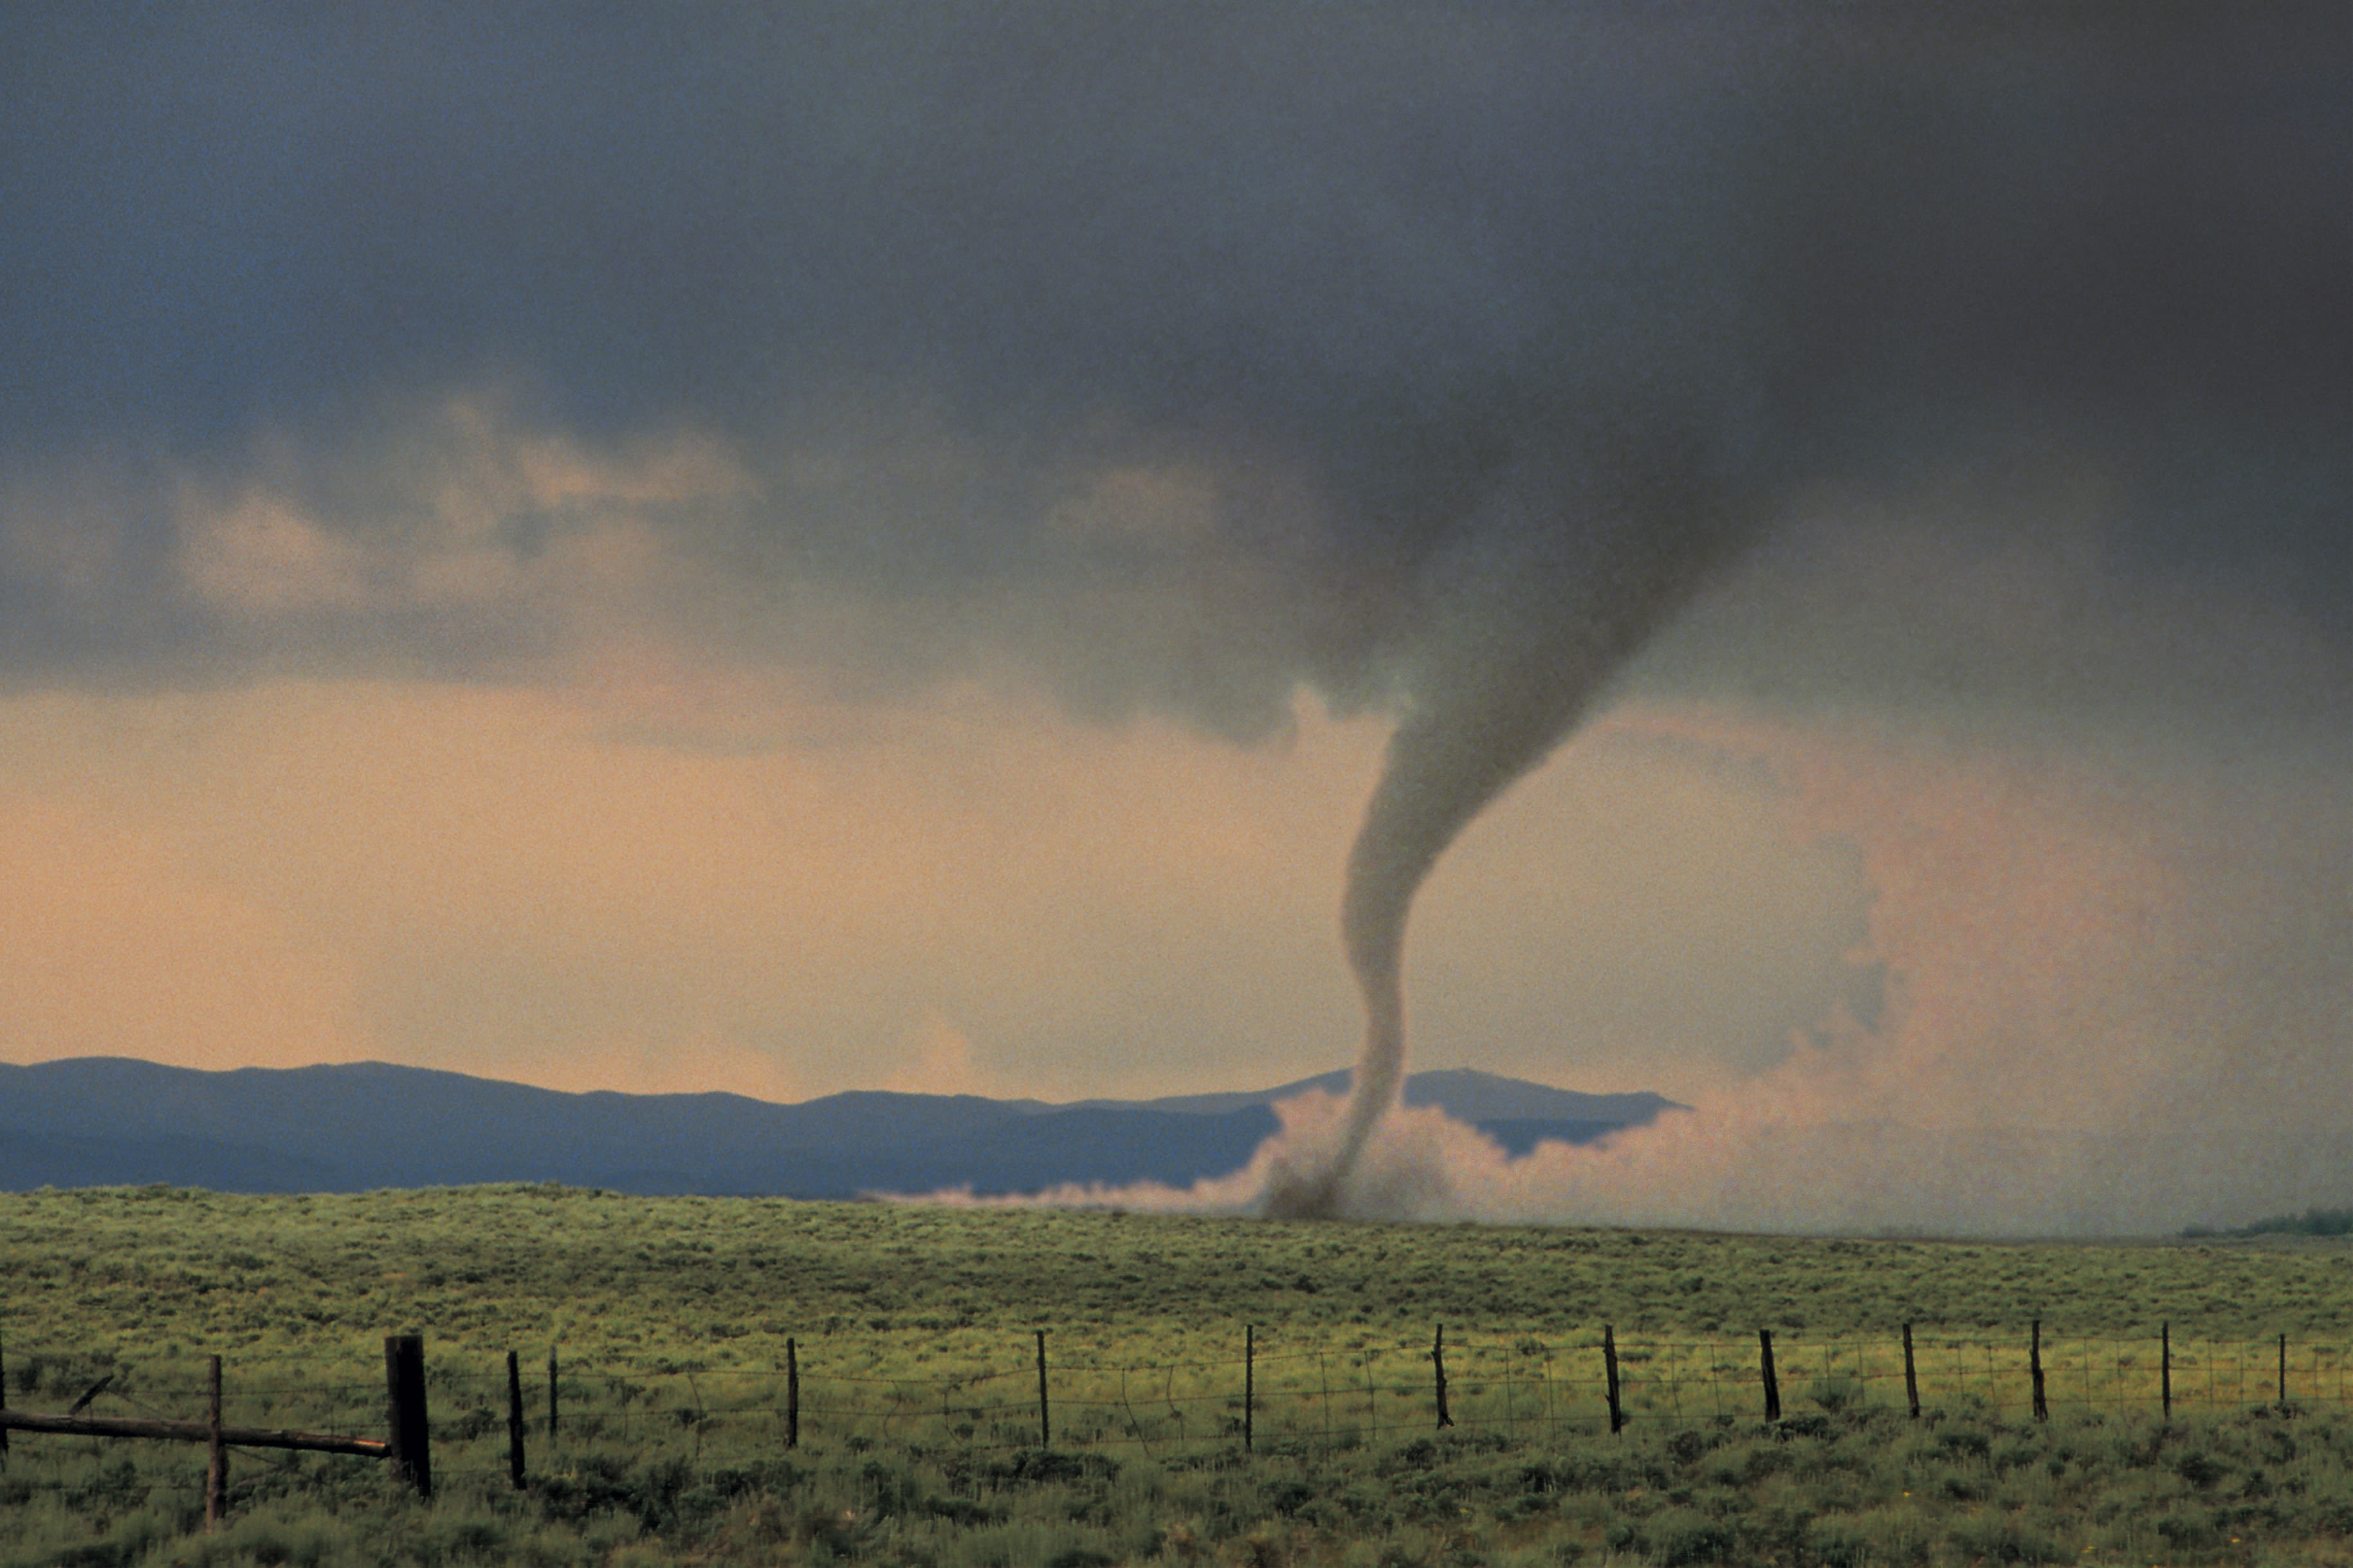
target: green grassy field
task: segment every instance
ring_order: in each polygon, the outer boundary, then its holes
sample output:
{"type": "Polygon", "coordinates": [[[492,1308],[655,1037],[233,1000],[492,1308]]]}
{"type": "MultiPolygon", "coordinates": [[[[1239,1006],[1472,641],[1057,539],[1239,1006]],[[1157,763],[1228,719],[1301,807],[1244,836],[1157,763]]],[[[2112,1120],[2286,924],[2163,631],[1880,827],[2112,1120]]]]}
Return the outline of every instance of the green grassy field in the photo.
{"type": "Polygon", "coordinates": [[[163,1189],[0,1194],[0,1343],[11,1407],[58,1411],[106,1378],[90,1413],[200,1417],[206,1356],[224,1357],[227,1422],[382,1435],[384,1335],[427,1337],[437,1497],[420,1504],[364,1459],[238,1453],[227,1529],[202,1533],[202,1446],[16,1435],[0,1484],[0,1564],[847,1562],[935,1564],[1737,1563],[2342,1563],[2353,1558],[2353,1423],[2344,1352],[2353,1342],[2353,1244],[2328,1238],[2106,1247],[1788,1239],[1524,1227],[1372,1226],[638,1197],[562,1189],[508,1188],[258,1199],[163,1189]],[[505,1352],[521,1352],[530,1420],[525,1489],[508,1479],[505,1352]],[[1609,1434],[1599,1342],[1608,1324],[1619,1352],[1626,1431],[1609,1434]],[[1773,1329],[1784,1419],[1764,1420],[1757,1330],[1773,1329]],[[2031,1417],[2028,1325],[2040,1321],[2050,1420],[2031,1417]],[[1046,1330],[1052,1445],[1041,1446],[1034,1334],[1046,1330]],[[1908,1418],[1899,1334],[1913,1324],[1923,1418],[1908,1418]],[[1442,1322],[1451,1428],[1438,1427],[1432,1338],[1442,1322]],[[2159,1325],[2171,1334],[2174,1419],[2158,1415],[2159,1325]],[[787,1447],[786,1342],[798,1372],[798,1447],[787,1447]],[[2288,1400],[2277,1398],[2280,1337],[2288,1342],[2288,1400]],[[547,1435],[550,1349],[560,1418],[547,1435]]]}

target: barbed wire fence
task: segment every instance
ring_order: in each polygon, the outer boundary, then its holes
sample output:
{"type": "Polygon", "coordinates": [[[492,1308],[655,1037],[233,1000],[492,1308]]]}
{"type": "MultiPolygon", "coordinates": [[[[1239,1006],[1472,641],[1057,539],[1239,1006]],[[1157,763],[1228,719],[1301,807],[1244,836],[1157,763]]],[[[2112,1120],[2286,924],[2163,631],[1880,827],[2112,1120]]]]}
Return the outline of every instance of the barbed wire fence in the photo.
{"type": "MultiPolygon", "coordinates": [[[[1785,1432],[1827,1431],[1832,1417],[1873,1407],[1915,1416],[2010,1420],[2137,1412],[2158,1417],[2353,1404],[2352,1348],[2334,1342],[2050,1335],[2037,1322],[2025,1333],[1759,1334],[1755,1337],[1620,1337],[1612,1325],[1559,1339],[1463,1337],[1433,1325],[1432,1339],[1243,1331],[1232,1353],[1142,1363],[1055,1356],[1049,1330],[996,1357],[897,1371],[933,1353],[918,1337],[788,1341],[781,1365],[725,1367],[549,1352],[544,1380],[522,1378],[517,1353],[441,1348],[423,1359],[432,1481],[472,1489],[519,1488],[592,1472],[618,1454],[661,1455],[686,1467],[776,1465],[836,1454],[912,1457],[1050,1475],[1101,1452],[1186,1463],[1246,1463],[1256,1453],[1301,1455],[1415,1437],[1554,1444],[1610,1439],[1611,1433],[1774,1422],[1785,1432]]],[[[40,1490],[100,1503],[130,1488],[201,1495],[220,1485],[199,1457],[90,1465],[102,1441],[142,1433],[64,1430],[26,1404],[79,1394],[72,1420],[184,1426],[209,1392],[187,1361],[114,1363],[89,1388],[77,1386],[97,1363],[69,1354],[0,1360],[0,1507],[40,1490]],[[35,1458],[36,1445],[55,1445],[54,1463],[35,1458]]],[[[381,1380],[269,1361],[230,1366],[216,1421],[237,1455],[237,1500],[273,1487],[349,1484],[351,1459],[342,1454],[268,1453],[237,1446],[235,1431],[268,1426],[345,1440],[397,1439],[397,1403],[381,1380]]]]}

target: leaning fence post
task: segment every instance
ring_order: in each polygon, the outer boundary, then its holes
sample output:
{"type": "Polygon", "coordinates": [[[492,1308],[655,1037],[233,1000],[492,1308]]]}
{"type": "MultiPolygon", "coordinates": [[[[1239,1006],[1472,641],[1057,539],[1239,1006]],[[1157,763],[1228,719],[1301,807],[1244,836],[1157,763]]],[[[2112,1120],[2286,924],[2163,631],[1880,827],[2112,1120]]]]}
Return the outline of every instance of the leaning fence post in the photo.
{"type": "Polygon", "coordinates": [[[1451,1427],[1454,1424],[1449,1409],[1446,1377],[1443,1360],[1443,1326],[1440,1322],[1436,1328],[1436,1335],[1432,1355],[1434,1368],[1437,1413],[1437,1426],[1440,1428],[1451,1427]]]}
{"type": "Polygon", "coordinates": [[[1619,1363],[1614,1340],[1614,1327],[1605,1324],[1602,1346],[1606,1383],[1606,1390],[1611,1432],[1614,1436],[1622,1430],[1622,1418],[1619,1363]]]}
{"type": "Polygon", "coordinates": [[[786,1448],[797,1448],[799,1435],[799,1384],[796,1339],[788,1336],[786,1343],[786,1448]]]}
{"type": "Polygon", "coordinates": [[[518,1353],[511,1349],[506,1354],[506,1363],[509,1400],[510,1470],[512,1487],[519,1491],[525,1489],[524,1416],[518,1353]]]}
{"type": "Polygon", "coordinates": [[[2161,1400],[2163,1418],[2169,1423],[2172,1405],[2172,1394],[2170,1371],[2169,1321],[2160,1325],[2161,1367],[2161,1400]]]}
{"type": "Polygon", "coordinates": [[[2040,1352],[2040,1319],[2032,1321],[2030,1354],[2033,1418],[2039,1421],[2048,1421],[2044,1372],[2040,1352]]]}
{"type": "Polygon", "coordinates": [[[1917,1384],[1912,1324],[1907,1321],[1903,1326],[1902,1339],[1905,1364],[1905,1379],[1910,1418],[1916,1420],[1920,1417],[1920,1402],[1917,1384]]]}
{"type": "Polygon", "coordinates": [[[396,1475],[409,1484],[420,1498],[431,1498],[429,1447],[422,1341],[421,1335],[389,1335],[385,1340],[390,1458],[396,1475]]]}
{"type": "Polygon", "coordinates": [[[222,1358],[215,1354],[209,1358],[207,1379],[208,1415],[208,1466],[206,1494],[206,1524],[208,1534],[218,1527],[227,1510],[227,1453],[222,1428],[222,1358]]]}
{"type": "Polygon", "coordinates": [[[1764,1391],[1766,1420],[1778,1421],[1781,1415],[1781,1405],[1773,1354],[1771,1332],[1769,1329],[1759,1329],[1761,1374],[1764,1391]]]}
{"type": "Polygon", "coordinates": [[[1245,1453],[1251,1452],[1253,1447],[1254,1363],[1254,1325],[1246,1325],[1245,1352],[1245,1394],[1243,1410],[1243,1430],[1245,1453]]]}

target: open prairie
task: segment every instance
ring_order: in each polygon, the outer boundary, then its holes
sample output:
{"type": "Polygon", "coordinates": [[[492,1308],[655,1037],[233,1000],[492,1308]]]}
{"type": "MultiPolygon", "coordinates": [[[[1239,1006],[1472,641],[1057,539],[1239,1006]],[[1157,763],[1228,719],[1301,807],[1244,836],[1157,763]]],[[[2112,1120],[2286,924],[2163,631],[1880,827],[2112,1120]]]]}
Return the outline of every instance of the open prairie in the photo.
{"type": "Polygon", "coordinates": [[[569,1188],[499,1187],[326,1197],[239,1197],[160,1188],[0,1195],[7,1405],[62,1413],[95,1386],[87,1414],[202,1418],[207,1357],[224,1358],[224,1424],[383,1436],[386,1334],[425,1336],[435,1496],[420,1502],[364,1458],[235,1451],[226,1523],[204,1533],[204,1445],[16,1433],[0,1483],[1,1562],[13,1564],[805,1562],[910,1563],[1766,1562],[1840,1563],[2340,1562],[2353,1533],[2353,1428],[2343,1350],[2353,1342],[2353,1248],[2339,1241],[2087,1245],[1810,1239],[1561,1229],[1324,1224],[614,1195],[569,1188]],[[519,1353],[525,1482],[513,1485],[507,1352],[519,1353]],[[1773,1331],[1780,1420],[1766,1419],[1758,1329],[1773,1331]],[[1621,1432],[1611,1434],[1604,1329],[1618,1361],[1621,1432]],[[1910,1416],[1902,1336],[1910,1324],[1921,1416],[1910,1416]],[[2032,1410],[2039,1359],[2048,1420],[2032,1410]]]}

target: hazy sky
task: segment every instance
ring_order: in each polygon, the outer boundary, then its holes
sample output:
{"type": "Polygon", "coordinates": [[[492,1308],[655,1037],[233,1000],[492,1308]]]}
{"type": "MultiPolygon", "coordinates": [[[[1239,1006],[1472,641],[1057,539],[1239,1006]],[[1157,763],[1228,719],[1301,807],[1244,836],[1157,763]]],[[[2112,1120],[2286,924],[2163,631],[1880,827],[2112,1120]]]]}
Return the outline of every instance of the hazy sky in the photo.
{"type": "Polygon", "coordinates": [[[206,1068],[378,1058],[575,1089],[728,1089],[786,1100],[866,1086],[1077,1099],[1268,1085],[1349,1061],[1361,1025],[1336,927],[1343,866],[1398,720],[1441,721],[1558,678],[1565,646],[1617,674],[1582,730],[1469,827],[1413,906],[1409,1067],[1470,1066],[1588,1090],[1654,1089],[1701,1107],[1706,1137],[1628,1145],[1608,1169],[1497,1171],[1474,1209],[1749,1221],[2131,1228],[2353,1197],[2353,40],[2338,6],[1899,7],[1203,4],[638,7],[10,6],[0,12],[0,1058],[118,1054],[206,1068]],[[1777,1209],[1736,1194],[1763,1171],[1821,1189],[1777,1209]],[[1996,1139],[2042,1140],[2002,1181],[1978,1176],[1996,1139]]]}

